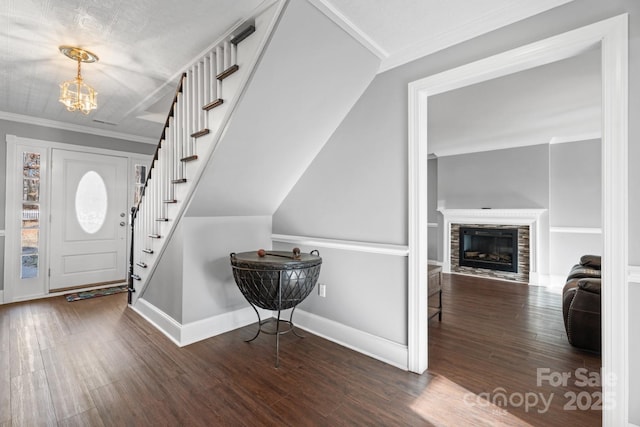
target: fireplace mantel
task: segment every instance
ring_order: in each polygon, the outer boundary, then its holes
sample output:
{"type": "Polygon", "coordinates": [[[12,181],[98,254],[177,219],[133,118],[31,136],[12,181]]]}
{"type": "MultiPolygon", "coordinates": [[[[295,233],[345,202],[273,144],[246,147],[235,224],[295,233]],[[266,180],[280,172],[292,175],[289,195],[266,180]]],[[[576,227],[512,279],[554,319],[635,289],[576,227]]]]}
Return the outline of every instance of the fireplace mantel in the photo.
{"type": "Polygon", "coordinates": [[[530,230],[530,259],[529,272],[531,284],[538,284],[540,280],[540,269],[546,270],[540,256],[544,251],[538,250],[546,244],[547,240],[543,231],[548,228],[546,219],[547,209],[451,209],[439,208],[438,210],[443,216],[443,240],[444,248],[443,255],[443,272],[451,272],[451,224],[485,224],[508,225],[528,225],[530,230]]]}
{"type": "Polygon", "coordinates": [[[547,209],[447,209],[441,208],[437,210],[442,213],[446,222],[448,218],[452,222],[469,221],[475,223],[487,224],[524,225],[530,225],[540,220],[541,216],[547,212],[547,209]]]}

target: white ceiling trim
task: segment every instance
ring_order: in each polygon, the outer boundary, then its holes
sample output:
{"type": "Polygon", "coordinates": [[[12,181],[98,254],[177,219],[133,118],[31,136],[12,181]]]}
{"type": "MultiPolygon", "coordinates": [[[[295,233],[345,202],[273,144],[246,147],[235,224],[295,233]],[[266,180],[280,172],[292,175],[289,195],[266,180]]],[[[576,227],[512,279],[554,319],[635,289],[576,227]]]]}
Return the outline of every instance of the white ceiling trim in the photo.
{"type": "Polygon", "coordinates": [[[576,135],[570,135],[562,137],[552,137],[548,144],[561,144],[566,143],[586,141],[599,139],[603,138],[601,132],[595,132],[591,133],[587,133],[576,135]]]}
{"type": "Polygon", "coordinates": [[[437,158],[484,152],[501,150],[548,144],[548,142],[541,142],[538,140],[523,140],[525,139],[514,142],[510,142],[504,141],[495,143],[493,142],[486,142],[473,145],[455,146],[451,148],[445,148],[429,154],[437,158]]]}
{"type": "Polygon", "coordinates": [[[394,54],[383,59],[378,72],[381,73],[428,55],[481,35],[558,6],[574,0],[565,0],[560,4],[555,0],[540,0],[535,2],[515,2],[511,5],[502,9],[497,13],[493,13],[482,16],[472,22],[456,27],[452,27],[449,31],[440,34],[433,39],[410,46],[394,54]]]}
{"type": "Polygon", "coordinates": [[[473,145],[471,144],[450,148],[446,148],[433,153],[428,153],[429,159],[439,158],[467,154],[526,147],[532,146],[550,144],[548,145],[588,141],[602,138],[601,132],[595,132],[577,135],[563,136],[552,137],[548,142],[541,142],[535,139],[531,140],[523,139],[514,143],[502,143],[498,142],[492,143],[481,143],[473,145]]]}
{"type": "Polygon", "coordinates": [[[8,112],[0,111],[0,120],[6,120],[16,122],[76,132],[130,141],[157,145],[159,139],[156,139],[106,130],[93,128],[91,127],[73,124],[30,116],[17,114],[8,112]]]}
{"type": "Polygon", "coordinates": [[[379,45],[372,39],[361,29],[331,4],[326,0],[310,0],[308,1],[357,41],[379,58],[383,60],[389,57],[389,53],[379,45]]]}

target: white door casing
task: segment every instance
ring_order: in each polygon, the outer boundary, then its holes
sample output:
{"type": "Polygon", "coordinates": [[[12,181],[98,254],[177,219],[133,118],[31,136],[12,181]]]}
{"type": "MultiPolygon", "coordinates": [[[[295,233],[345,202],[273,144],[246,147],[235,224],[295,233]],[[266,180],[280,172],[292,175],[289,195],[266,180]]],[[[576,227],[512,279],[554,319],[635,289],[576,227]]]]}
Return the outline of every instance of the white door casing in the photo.
{"type": "Polygon", "coordinates": [[[127,180],[128,162],[126,158],[55,149],[52,153],[52,192],[55,196],[51,202],[50,282],[49,287],[50,291],[81,286],[124,281],[126,277],[126,250],[128,225],[127,180]]]}
{"type": "MultiPolygon", "coordinates": [[[[40,297],[47,291],[47,267],[48,263],[47,250],[49,193],[48,150],[37,144],[32,144],[28,141],[18,141],[7,138],[7,151],[5,217],[5,228],[4,296],[4,302],[11,302],[40,297]],[[32,203],[25,201],[23,179],[27,176],[23,169],[24,157],[27,152],[39,156],[39,196],[33,204],[39,208],[36,216],[31,217],[37,220],[39,226],[28,231],[37,233],[37,259],[36,265],[32,266],[31,274],[23,275],[22,265],[23,249],[22,237],[25,215],[24,206],[32,203]]],[[[27,214],[35,213],[32,211],[27,214]]]]}
{"type": "Polygon", "coordinates": [[[603,426],[628,425],[629,392],[628,329],[628,208],[627,204],[628,176],[628,14],[624,14],[434,75],[409,83],[409,133],[409,215],[408,228],[409,252],[408,315],[408,369],[421,374],[427,367],[426,283],[427,279],[427,207],[427,167],[428,139],[427,134],[428,100],[430,96],[574,56],[594,47],[602,49],[602,112],[603,252],[603,281],[612,285],[603,287],[602,305],[603,373],[616,381],[604,381],[603,386],[603,401],[614,403],[603,407],[603,426]]]}

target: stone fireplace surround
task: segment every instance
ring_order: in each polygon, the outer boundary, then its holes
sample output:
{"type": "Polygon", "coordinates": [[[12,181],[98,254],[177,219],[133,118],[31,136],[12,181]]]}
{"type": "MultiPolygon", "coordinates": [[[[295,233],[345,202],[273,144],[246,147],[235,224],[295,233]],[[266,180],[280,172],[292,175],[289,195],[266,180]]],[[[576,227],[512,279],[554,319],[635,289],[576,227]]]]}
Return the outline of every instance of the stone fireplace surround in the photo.
{"type": "Polygon", "coordinates": [[[454,272],[511,280],[533,284],[538,284],[541,278],[540,273],[541,260],[542,234],[543,219],[547,209],[449,209],[441,208],[437,210],[442,213],[444,219],[443,226],[443,244],[444,248],[443,259],[443,272],[449,273],[454,272]],[[528,246],[521,248],[520,252],[524,253],[525,257],[519,259],[520,266],[517,273],[493,272],[489,270],[461,267],[457,265],[458,255],[456,251],[458,243],[455,236],[452,240],[452,230],[457,235],[457,231],[460,225],[479,226],[493,226],[517,227],[519,231],[519,245],[528,246]],[[451,245],[455,245],[453,251],[451,245]]]}

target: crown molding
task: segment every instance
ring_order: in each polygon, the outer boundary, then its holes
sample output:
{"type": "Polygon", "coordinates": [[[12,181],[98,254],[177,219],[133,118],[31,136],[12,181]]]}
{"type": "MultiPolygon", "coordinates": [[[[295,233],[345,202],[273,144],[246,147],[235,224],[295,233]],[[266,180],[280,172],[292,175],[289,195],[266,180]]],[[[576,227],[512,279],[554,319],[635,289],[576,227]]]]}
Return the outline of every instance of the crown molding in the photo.
{"type": "Polygon", "coordinates": [[[447,31],[439,34],[429,40],[414,44],[388,56],[382,60],[378,73],[384,72],[428,55],[474,38],[525,19],[551,9],[573,1],[573,0],[541,0],[534,2],[512,2],[508,6],[490,12],[460,26],[452,27],[447,31]]]}
{"type": "Polygon", "coordinates": [[[328,0],[309,0],[309,2],[357,41],[382,60],[378,72],[381,73],[436,52],[473,38],[570,2],[574,0],[539,0],[535,2],[514,2],[503,8],[491,12],[461,26],[452,28],[426,41],[409,46],[395,53],[390,53],[382,47],[364,31],[348,18],[328,0]]]}
{"type": "Polygon", "coordinates": [[[475,144],[471,142],[450,147],[445,146],[441,149],[437,149],[434,153],[429,153],[429,159],[476,153],[534,146],[547,144],[552,145],[579,142],[584,142],[594,140],[599,140],[603,137],[600,132],[595,132],[577,135],[561,136],[552,137],[548,142],[542,142],[538,139],[530,139],[532,140],[522,139],[517,141],[492,139],[492,140],[476,141],[475,144]]]}
{"type": "Polygon", "coordinates": [[[348,18],[332,4],[327,0],[309,0],[310,3],[362,45],[383,61],[389,57],[389,53],[372,39],[367,34],[348,18]]]}
{"type": "Polygon", "coordinates": [[[559,144],[577,142],[589,141],[591,140],[602,139],[602,132],[594,132],[592,133],[587,133],[583,134],[566,136],[562,137],[553,137],[549,142],[550,145],[559,144]]]}
{"type": "Polygon", "coordinates": [[[40,118],[26,115],[22,115],[8,112],[0,111],[0,120],[4,120],[58,129],[75,132],[77,132],[118,139],[156,145],[159,141],[152,138],[129,134],[93,128],[86,126],[67,123],[54,120],[40,118]]]}

